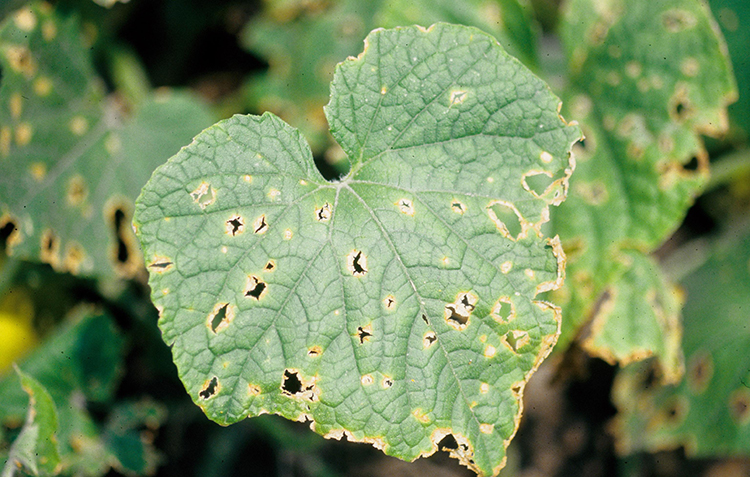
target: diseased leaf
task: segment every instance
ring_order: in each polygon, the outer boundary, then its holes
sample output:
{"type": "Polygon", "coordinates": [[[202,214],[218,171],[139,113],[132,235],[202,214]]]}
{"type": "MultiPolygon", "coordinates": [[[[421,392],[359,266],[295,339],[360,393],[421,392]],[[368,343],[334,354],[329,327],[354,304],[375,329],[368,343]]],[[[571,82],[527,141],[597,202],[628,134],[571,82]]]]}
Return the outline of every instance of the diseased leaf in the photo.
{"type": "MultiPolygon", "coordinates": [[[[529,66],[536,65],[536,32],[527,6],[518,0],[467,0],[460,2],[445,1],[385,0],[336,0],[328,2],[272,1],[266,1],[264,14],[248,24],[243,35],[243,42],[248,49],[261,56],[269,63],[269,72],[257,76],[248,83],[248,100],[256,110],[269,110],[299,129],[308,140],[314,153],[318,153],[329,147],[326,120],[322,113],[322,107],[328,100],[330,82],[336,65],[342,58],[359,53],[363,35],[377,27],[393,27],[412,24],[429,25],[441,21],[475,26],[495,36],[503,46],[529,66]]],[[[326,158],[333,163],[342,159],[334,148],[327,151],[326,158]]]]}
{"type": "Polygon", "coordinates": [[[750,235],[745,231],[744,238],[735,240],[733,244],[717,247],[709,261],[682,282],[688,298],[683,312],[684,326],[683,348],[686,359],[686,373],[677,386],[655,386],[650,376],[654,372],[648,363],[628,367],[618,374],[613,393],[613,399],[619,411],[615,424],[618,452],[624,454],[640,451],[654,452],[683,446],[689,456],[747,455],[750,451],[750,338],[747,313],[750,308],[750,235]]]}
{"type": "Polygon", "coordinates": [[[596,305],[590,333],[582,342],[582,346],[593,356],[597,356],[612,364],[619,363],[623,365],[653,356],[659,359],[664,381],[670,384],[679,381],[684,370],[681,342],[682,332],[680,313],[683,300],[681,294],[675,287],[665,283],[658,265],[650,258],[639,252],[623,252],[631,262],[629,268],[618,280],[608,286],[596,305]]]}
{"type": "Polygon", "coordinates": [[[2,477],[12,477],[21,469],[35,476],[55,476],[59,471],[60,458],[57,446],[57,434],[58,426],[57,413],[54,402],[45,388],[31,376],[16,368],[16,372],[24,391],[28,396],[28,410],[26,414],[26,420],[20,433],[13,443],[6,463],[2,471],[2,477]]]}
{"type": "Polygon", "coordinates": [[[226,424],[267,412],[307,422],[323,436],[370,443],[407,461],[432,453],[451,438],[456,442],[452,454],[482,475],[496,474],[504,464],[506,447],[518,427],[524,384],[555,343],[559,322],[559,308],[536,298],[538,293],[560,286],[564,261],[557,241],[540,235],[550,205],[562,202],[571,170],[568,150],[580,133],[577,127],[566,125],[557,114],[559,103],[543,82],[506,54],[492,37],[474,28],[438,24],[427,30],[415,27],[375,31],[368,36],[364,53],[338,66],[326,112],[332,133],[350,159],[352,171],[340,181],[326,182],[315,168],[310,149],[298,132],[273,115],[234,117],[209,128],[154,173],[136,203],[135,223],[149,270],[152,298],[160,312],[160,325],[189,394],[211,419],[226,424]],[[534,190],[527,183],[542,176],[551,178],[546,189],[534,190]]]}
{"type": "Polygon", "coordinates": [[[8,252],[16,257],[50,263],[56,270],[89,275],[110,276],[115,272],[132,277],[142,260],[129,225],[134,198],[153,170],[211,120],[204,107],[185,94],[157,93],[139,106],[130,119],[124,119],[125,112],[113,101],[105,100],[103,86],[93,70],[87,46],[83,44],[78,24],[74,19],[62,19],[46,4],[33,4],[16,12],[0,26],[0,63],[3,73],[0,83],[0,226],[14,229],[8,240],[8,252]]]}
{"type": "MultiPolygon", "coordinates": [[[[661,244],[681,222],[707,177],[707,156],[699,134],[719,134],[727,128],[726,106],[737,97],[724,44],[713,27],[713,21],[707,7],[699,0],[675,0],[651,2],[573,0],[568,3],[561,30],[564,45],[568,52],[570,85],[566,97],[571,117],[579,121],[587,139],[575,149],[578,170],[571,184],[570,198],[553,214],[553,229],[560,235],[569,258],[568,281],[560,297],[564,302],[565,317],[561,339],[564,347],[574,338],[582,323],[596,318],[594,306],[606,290],[622,280],[635,253],[649,253],[661,244]]],[[[600,341],[599,350],[621,348],[615,355],[629,355],[618,343],[600,341]]],[[[666,340],[649,351],[655,353],[667,347],[674,336],[662,335],[666,340]]],[[[645,351],[638,346],[632,351],[645,351]]]]}

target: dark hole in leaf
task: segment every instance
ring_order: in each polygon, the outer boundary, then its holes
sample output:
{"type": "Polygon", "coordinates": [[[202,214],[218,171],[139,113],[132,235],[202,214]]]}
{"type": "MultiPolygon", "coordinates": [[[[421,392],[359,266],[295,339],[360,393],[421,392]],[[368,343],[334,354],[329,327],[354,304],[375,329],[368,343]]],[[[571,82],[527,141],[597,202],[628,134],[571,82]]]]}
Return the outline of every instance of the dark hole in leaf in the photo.
{"type": "Polygon", "coordinates": [[[226,312],[229,304],[224,304],[217,312],[215,316],[211,319],[211,328],[214,333],[216,333],[217,328],[226,317],[226,312]]]}
{"type": "Polygon", "coordinates": [[[361,344],[365,343],[364,342],[367,338],[372,336],[373,335],[361,326],[357,328],[358,339],[359,338],[361,344]]]}
{"type": "Polygon", "coordinates": [[[519,385],[515,385],[511,387],[512,392],[516,393],[516,394],[520,393],[521,389],[521,386],[519,385]]]}
{"type": "Polygon", "coordinates": [[[681,100],[674,104],[674,115],[678,121],[684,121],[687,117],[689,115],[690,109],[689,103],[683,100],[681,100]]]}
{"type": "Polygon", "coordinates": [[[266,228],[268,227],[268,226],[265,220],[265,216],[262,216],[261,219],[260,224],[255,228],[254,233],[258,233],[262,231],[266,228]]]}
{"type": "Polygon", "coordinates": [[[459,202],[453,202],[451,206],[453,209],[459,212],[463,212],[464,210],[464,205],[459,202]]]}
{"type": "Polygon", "coordinates": [[[461,304],[463,304],[469,311],[474,310],[474,306],[470,301],[468,295],[463,295],[461,299],[461,304]]]}
{"type": "Polygon", "coordinates": [[[255,285],[251,290],[246,291],[245,296],[249,296],[259,301],[261,295],[266,288],[266,284],[255,277],[253,277],[255,281],[255,285]]]}
{"type": "Polygon", "coordinates": [[[9,219],[7,222],[0,227],[0,246],[5,247],[10,237],[13,233],[17,231],[17,226],[15,222],[9,219]]]}
{"type": "Polygon", "coordinates": [[[205,400],[210,398],[216,393],[216,389],[218,385],[218,381],[217,377],[213,377],[205,388],[199,393],[199,397],[205,400]]]}
{"type": "Polygon", "coordinates": [[[422,314],[422,320],[428,325],[429,325],[429,321],[426,315],[424,314],[422,314]]]}
{"type": "Polygon", "coordinates": [[[270,261],[265,265],[264,269],[268,271],[270,271],[274,269],[275,267],[274,263],[271,261],[270,261]]]}
{"type": "Polygon", "coordinates": [[[684,170],[689,171],[697,171],[697,170],[699,166],[699,161],[697,156],[693,156],[687,163],[683,165],[684,170]]]}
{"type": "Polygon", "coordinates": [[[55,247],[55,239],[54,235],[50,234],[48,234],[45,238],[43,247],[47,250],[45,251],[51,252],[55,247]]]}
{"type": "Polygon", "coordinates": [[[149,268],[158,269],[165,269],[169,267],[169,266],[173,264],[173,262],[169,261],[160,261],[162,262],[157,262],[153,263],[148,266],[149,268]]]}
{"type": "Polygon", "coordinates": [[[389,388],[390,387],[393,385],[393,380],[389,378],[385,378],[383,382],[384,386],[389,388]]]}
{"type": "Polygon", "coordinates": [[[293,395],[302,392],[302,384],[296,372],[291,372],[285,369],[282,386],[282,391],[287,394],[293,395]]]}
{"type": "Polygon", "coordinates": [[[468,320],[468,316],[462,315],[457,312],[455,305],[451,304],[445,306],[450,313],[447,320],[451,320],[461,325],[467,324],[468,320]]]}
{"type": "Polygon", "coordinates": [[[235,236],[238,232],[245,225],[239,216],[236,216],[231,219],[227,221],[227,225],[231,226],[231,232],[232,236],[235,236]]]}
{"type": "Polygon", "coordinates": [[[425,341],[426,339],[429,345],[430,345],[434,343],[437,339],[437,337],[433,334],[429,334],[425,336],[425,341]]]}
{"type": "Polygon", "coordinates": [[[444,438],[439,441],[438,446],[441,450],[457,450],[459,446],[455,438],[452,434],[447,434],[444,438]]]}
{"type": "Polygon", "coordinates": [[[354,274],[364,274],[368,271],[360,264],[360,260],[362,256],[362,252],[360,251],[354,256],[352,265],[354,270],[354,274]]]}
{"type": "Polygon", "coordinates": [[[130,254],[126,243],[123,238],[126,214],[121,208],[117,208],[113,215],[113,223],[117,241],[117,261],[120,263],[124,263],[128,262],[130,254]]]}
{"type": "Polygon", "coordinates": [[[511,237],[516,237],[523,231],[520,219],[513,209],[503,204],[496,203],[490,207],[499,221],[503,223],[511,237]]]}

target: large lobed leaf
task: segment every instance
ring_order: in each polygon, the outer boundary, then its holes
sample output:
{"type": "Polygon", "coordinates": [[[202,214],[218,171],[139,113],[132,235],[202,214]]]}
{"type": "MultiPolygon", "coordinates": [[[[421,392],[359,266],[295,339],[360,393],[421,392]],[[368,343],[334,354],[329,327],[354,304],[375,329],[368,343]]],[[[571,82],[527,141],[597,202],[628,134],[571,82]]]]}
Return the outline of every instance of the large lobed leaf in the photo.
{"type": "Polygon", "coordinates": [[[143,261],[129,225],[134,199],[152,171],[191,137],[212,121],[203,105],[187,95],[165,92],[155,94],[138,107],[129,120],[124,119],[122,108],[105,100],[103,86],[92,68],[90,55],[76,19],[59,17],[49,4],[32,4],[16,12],[0,25],[0,187],[0,226],[8,237],[8,251],[13,256],[50,263],[56,270],[98,276],[133,275],[143,261]]]}
{"type": "Polygon", "coordinates": [[[624,364],[636,357],[659,355],[667,375],[676,378],[682,372],[679,349],[669,343],[679,342],[680,326],[661,326],[661,340],[644,345],[631,337],[625,348],[616,329],[653,328],[654,317],[664,313],[661,305],[638,313],[614,313],[607,319],[598,315],[607,296],[633,292],[641,296],[656,293],[667,297],[669,288],[657,267],[650,266],[652,279],[628,282],[627,276],[641,275],[646,254],[654,250],[676,229],[708,176],[708,160],[699,134],[719,134],[727,128],[726,107],[737,95],[726,50],[705,4],[697,0],[674,0],[654,2],[571,0],[567,5],[560,33],[569,58],[569,87],[565,95],[571,116],[580,121],[586,140],[576,151],[578,168],[568,200],[553,214],[554,231],[559,233],[569,258],[568,281],[562,294],[565,312],[561,343],[569,343],[587,320],[595,320],[594,335],[584,343],[592,354],[624,364]]]}
{"type": "Polygon", "coordinates": [[[505,462],[505,449],[518,427],[524,384],[557,340],[559,308],[535,297],[561,284],[564,260],[557,240],[542,237],[539,227],[548,219],[548,205],[562,202],[571,170],[569,147],[579,136],[579,128],[565,124],[558,115],[559,101],[540,80],[504,52],[495,39],[477,29],[439,24],[427,30],[416,27],[376,31],[368,36],[363,54],[338,65],[326,113],[332,132],[353,165],[346,178],[328,183],[315,168],[310,149],[298,132],[273,115],[236,116],[207,129],[154,174],[137,201],[134,221],[151,275],[152,298],[160,312],[160,325],[189,394],[211,419],[226,424],[267,412],[310,423],[313,430],[325,436],[372,443],[390,455],[410,460],[432,453],[449,433],[455,441],[453,455],[481,474],[496,474],[505,462]]]}

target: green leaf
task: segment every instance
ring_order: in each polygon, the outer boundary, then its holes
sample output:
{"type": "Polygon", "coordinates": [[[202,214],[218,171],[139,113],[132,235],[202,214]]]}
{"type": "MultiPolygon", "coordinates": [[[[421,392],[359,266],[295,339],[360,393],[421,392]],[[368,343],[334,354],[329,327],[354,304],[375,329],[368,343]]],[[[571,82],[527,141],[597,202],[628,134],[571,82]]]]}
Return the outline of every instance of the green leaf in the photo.
{"type": "Polygon", "coordinates": [[[159,323],[189,394],[211,419],[226,424],[264,413],[277,413],[289,419],[310,421],[312,429],[325,436],[372,443],[389,454],[408,460],[433,453],[449,433],[458,444],[452,453],[481,474],[495,474],[505,461],[505,448],[518,427],[524,384],[556,341],[559,309],[536,298],[538,293],[559,286],[564,260],[556,240],[545,239],[539,231],[551,205],[562,201],[570,172],[569,149],[580,133],[577,127],[565,125],[557,113],[559,102],[545,84],[507,54],[492,37],[474,28],[439,24],[428,30],[415,27],[375,31],[368,36],[364,53],[338,66],[326,112],[332,133],[352,162],[352,171],[340,181],[326,182],[315,168],[310,150],[298,132],[273,115],[233,117],[208,129],[156,171],[137,201],[134,221],[146,258],[153,300],[161,315],[159,323]],[[558,178],[541,194],[529,189],[527,180],[540,175],[558,178]]]}
{"type": "Polygon", "coordinates": [[[684,335],[682,345],[686,359],[686,374],[677,386],[654,386],[650,376],[653,372],[648,363],[629,367],[618,374],[612,397],[619,411],[615,426],[618,449],[622,455],[642,450],[650,452],[683,446],[690,456],[747,455],[750,451],[750,330],[747,311],[750,307],[750,235],[746,231],[733,244],[717,246],[707,263],[686,278],[682,283],[688,297],[683,313],[684,335]]]}
{"type": "Polygon", "coordinates": [[[2,471],[2,477],[11,477],[16,474],[16,470],[22,469],[36,476],[48,476],[57,475],[59,471],[60,459],[57,444],[58,419],[54,401],[43,385],[29,375],[16,368],[16,372],[20,380],[22,388],[28,396],[28,411],[23,428],[11,447],[8,459],[2,471]]]}
{"type": "MultiPolygon", "coordinates": [[[[329,85],[336,65],[341,59],[361,51],[361,38],[369,31],[377,27],[393,27],[410,24],[429,25],[441,21],[475,26],[495,36],[503,45],[530,67],[536,64],[536,32],[528,7],[517,0],[473,0],[460,2],[413,0],[336,0],[329,2],[293,2],[275,1],[267,2],[263,15],[250,22],[243,33],[243,43],[250,50],[264,58],[269,64],[269,71],[252,79],[247,86],[247,98],[254,109],[272,111],[300,130],[310,142],[312,149],[316,154],[329,147],[326,118],[322,115],[322,106],[328,101],[329,85]]],[[[342,161],[334,147],[327,152],[326,157],[331,162],[342,161]]]]}
{"type": "Polygon", "coordinates": [[[702,1],[690,0],[627,3],[618,1],[571,0],[563,18],[561,33],[569,59],[569,88],[565,95],[571,116],[579,121],[586,137],[585,143],[575,149],[578,168],[570,187],[570,197],[553,215],[554,230],[560,235],[569,258],[568,280],[563,295],[565,317],[560,341],[566,344],[573,339],[583,322],[594,318],[594,307],[606,288],[618,282],[627,271],[633,253],[650,253],[678,227],[707,177],[709,163],[699,134],[717,134],[727,129],[726,106],[737,97],[723,40],[717,35],[710,13],[702,1]]]}
{"type": "Polygon", "coordinates": [[[105,100],[101,80],[94,74],[87,46],[83,43],[78,21],[59,17],[48,4],[33,4],[16,12],[0,26],[0,63],[3,73],[0,89],[0,226],[13,230],[8,240],[9,252],[13,256],[50,263],[56,270],[89,275],[109,276],[116,272],[129,277],[137,271],[142,259],[129,226],[133,200],[154,169],[211,120],[204,107],[185,94],[157,93],[140,105],[130,119],[116,102],[105,100]]]}
{"type": "Polygon", "coordinates": [[[618,363],[623,366],[653,356],[657,357],[665,383],[678,382],[684,370],[682,351],[680,347],[682,333],[680,314],[683,299],[677,288],[665,282],[658,265],[650,258],[638,252],[624,252],[631,262],[626,272],[617,280],[609,285],[598,302],[591,325],[591,332],[581,343],[588,353],[601,358],[612,364],[618,363]]]}

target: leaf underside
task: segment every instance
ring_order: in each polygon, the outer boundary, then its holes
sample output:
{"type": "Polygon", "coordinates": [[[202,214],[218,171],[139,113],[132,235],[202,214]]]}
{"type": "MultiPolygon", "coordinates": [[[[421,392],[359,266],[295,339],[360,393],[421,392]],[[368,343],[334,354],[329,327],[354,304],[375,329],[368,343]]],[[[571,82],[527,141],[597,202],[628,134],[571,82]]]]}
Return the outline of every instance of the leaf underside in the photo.
{"type": "Polygon", "coordinates": [[[137,201],[134,221],[149,269],[152,298],[160,312],[160,325],[188,392],[210,418],[224,425],[267,412],[310,423],[313,430],[325,436],[372,443],[389,454],[408,460],[432,453],[449,433],[458,445],[451,453],[480,474],[496,474],[505,462],[505,448],[517,429],[524,384],[557,340],[559,309],[534,297],[561,284],[564,261],[558,242],[543,237],[539,231],[551,205],[563,200],[570,172],[569,146],[581,135],[577,127],[566,125],[558,115],[559,102],[545,84],[508,55],[491,36],[472,28],[438,24],[427,30],[417,27],[374,31],[365,42],[365,52],[338,65],[326,113],[333,135],[349,157],[353,169],[341,181],[328,182],[316,171],[310,149],[298,132],[273,115],[236,116],[207,129],[154,174],[137,201]]]}

